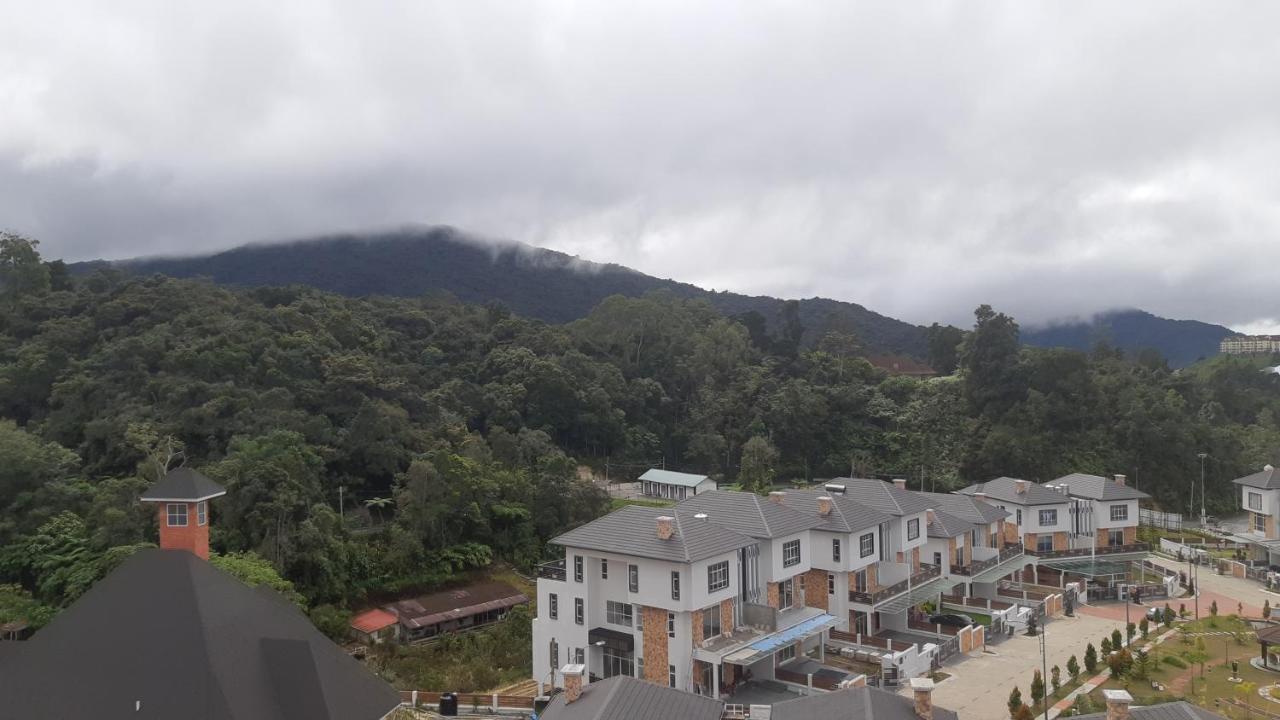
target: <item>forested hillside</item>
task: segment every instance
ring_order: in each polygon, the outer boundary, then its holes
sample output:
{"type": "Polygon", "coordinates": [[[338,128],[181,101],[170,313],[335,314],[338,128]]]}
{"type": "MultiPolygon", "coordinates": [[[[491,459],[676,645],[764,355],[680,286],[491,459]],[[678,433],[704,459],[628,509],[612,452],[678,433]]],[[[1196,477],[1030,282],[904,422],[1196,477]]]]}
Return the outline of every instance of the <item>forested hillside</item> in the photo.
{"type": "Polygon", "coordinates": [[[1044,347],[1063,347],[1088,351],[1101,342],[1135,354],[1145,351],[1157,351],[1175,367],[1183,367],[1218,354],[1220,341],[1234,332],[1230,329],[1219,325],[1189,320],[1174,320],[1163,318],[1138,310],[1122,310],[1098,314],[1086,321],[1064,322],[1031,329],[1023,333],[1023,340],[1026,344],[1044,347]]]}
{"type": "MultiPolygon", "coordinates": [[[[591,263],[562,253],[513,242],[480,242],[450,228],[439,227],[364,235],[345,235],[288,243],[245,246],[208,256],[140,259],[113,264],[118,268],[140,276],[157,273],[180,278],[205,277],[221,284],[249,287],[299,284],[355,297],[378,295],[413,297],[445,291],[468,303],[500,302],[518,315],[560,324],[583,318],[605,298],[615,295],[636,297],[663,289],[682,299],[703,298],[725,315],[746,315],[746,319],[783,335],[791,328],[806,330],[798,341],[810,347],[829,329],[855,334],[869,352],[924,356],[925,329],[875,313],[857,304],[820,298],[793,301],[705,290],[693,285],[650,276],[618,265],[591,263]]],[[[72,266],[77,275],[108,264],[100,262],[72,266]]]]}
{"type": "Polygon", "coordinates": [[[495,304],[487,307],[438,298],[353,298],[304,287],[233,289],[202,281],[96,272],[73,280],[59,263],[44,263],[25,240],[0,237],[0,584],[0,615],[25,602],[56,608],[68,602],[138,544],[154,541],[153,520],[135,497],[167,467],[186,462],[227,486],[229,494],[214,503],[214,548],[259,577],[278,571],[309,604],[354,602],[411,587],[429,587],[498,558],[526,568],[544,557],[546,540],[605,511],[608,498],[578,477],[578,468],[659,463],[764,490],[771,483],[848,474],[903,476],[941,490],[1003,474],[1044,481],[1069,472],[1126,473],[1167,508],[1183,508],[1201,451],[1208,452],[1210,510],[1233,506],[1229,480],[1280,456],[1278,379],[1244,360],[1224,356],[1184,373],[1104,349],[1094,353],[1020,347],[1017,324],[987,307],[979,308],[972,332],[934,334],[937,354],[950,347],[960,365],[956,375],[925,380],[885,376],[856,355],[859,338],[828,332],[809,350],[785,334],[759,334],[700,300],[667,293],[607,298],[580,320],[560,326],[523,318],[495,304]],[[339,516],[339,487],[346,505],[372,518],[372,529],[339,516]]]}

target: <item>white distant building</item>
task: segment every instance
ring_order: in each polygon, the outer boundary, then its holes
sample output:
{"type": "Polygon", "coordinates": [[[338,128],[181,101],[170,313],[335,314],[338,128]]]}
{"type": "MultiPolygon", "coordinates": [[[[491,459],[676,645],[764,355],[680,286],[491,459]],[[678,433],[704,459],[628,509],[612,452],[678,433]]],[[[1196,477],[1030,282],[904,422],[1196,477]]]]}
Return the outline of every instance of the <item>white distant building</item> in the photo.
{"type": "Polygon", "coordinates": [[[1257,335],[1253,336],[1241,335],[1227,337],[1220,342],[1220,352],[1224,354],[1265,354],[1280,353],[1280,335],[1257,335]]]}
{"type": "Polygon", "coordinates": [[[675,500],[682,500],[712,490],[716,490],[716,482],[707,476],[656,469],[648,469],[639,479],[643,495],[651,497],[675,500]]]}

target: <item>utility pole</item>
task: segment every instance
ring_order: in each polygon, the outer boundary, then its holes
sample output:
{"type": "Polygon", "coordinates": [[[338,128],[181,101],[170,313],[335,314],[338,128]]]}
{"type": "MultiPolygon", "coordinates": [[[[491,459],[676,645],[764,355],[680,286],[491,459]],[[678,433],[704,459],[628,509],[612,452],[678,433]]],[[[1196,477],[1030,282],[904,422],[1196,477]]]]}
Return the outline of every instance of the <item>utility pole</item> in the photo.
{"type": "Polygon", "coordinates": [[[1046,687],[1045,693],[1042,701],[1044,704],[1044,720],[1049,720],[1049,710],[1051,703],[1049,702],[1047,662],[1046,643],[1045,635],[1047,634],[1042,626],[1039,630],[1039,638],[1042,663],[1042,682],[1046,687]]]}
{"type": "Polygon", "coordinates": [[[344,496],[345,486],[340,485],[339,490],[340,517],[340,521],[345,525],[344,504],[344,496]]]}

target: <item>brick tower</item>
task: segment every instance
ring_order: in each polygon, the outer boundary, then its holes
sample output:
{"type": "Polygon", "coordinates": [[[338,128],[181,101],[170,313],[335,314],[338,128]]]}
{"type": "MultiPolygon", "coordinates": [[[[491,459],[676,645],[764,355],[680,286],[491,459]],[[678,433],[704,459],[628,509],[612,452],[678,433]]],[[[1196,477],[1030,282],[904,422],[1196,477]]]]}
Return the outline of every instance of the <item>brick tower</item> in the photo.
{"type": "Polygon", "coordinates": [[[161,549],[186,550],[207,561],[209,555],[209,525],[208,500],[227,494],[224,488],[200,473],[185,467],[181,467],[168,472],[164,477],[141,495],[141,502],[156,503],[161,549]]]}

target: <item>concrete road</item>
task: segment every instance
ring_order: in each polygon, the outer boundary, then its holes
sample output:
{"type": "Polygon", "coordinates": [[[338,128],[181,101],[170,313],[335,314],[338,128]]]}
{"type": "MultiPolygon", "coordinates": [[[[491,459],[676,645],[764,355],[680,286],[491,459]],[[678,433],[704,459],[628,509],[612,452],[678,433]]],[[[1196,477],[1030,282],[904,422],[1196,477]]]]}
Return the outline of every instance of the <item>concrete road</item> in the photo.
{"type": "MultiPolygon", "coordinates": [[[[1034,670],[1041,667],[1039,638],[1018,635],[992,647],[992,652],[976,654],[958,663],[943,668],[952,676],[939,684],[934,693],[934,704],[958,712],[961,717],[997,720],[1008,717],[1007,700],[1014,685],[1020,688],[1025,701],[1030,702],[1030,685],[1034,670]]],[[[1058,618],[1048,625],[1045,638],[1048,667],[1060,666],[1064,683],[1068,677],[1065,667],[1070,656],[1075,655],[1082,666],[1085,647],[1088,642],[1096,644],[1114,629],[1122,629],[1123,622],[1078,611],[1075,618],[1058,618]]]]}

